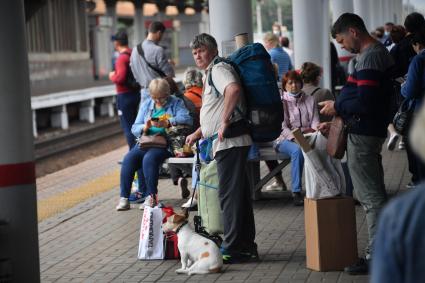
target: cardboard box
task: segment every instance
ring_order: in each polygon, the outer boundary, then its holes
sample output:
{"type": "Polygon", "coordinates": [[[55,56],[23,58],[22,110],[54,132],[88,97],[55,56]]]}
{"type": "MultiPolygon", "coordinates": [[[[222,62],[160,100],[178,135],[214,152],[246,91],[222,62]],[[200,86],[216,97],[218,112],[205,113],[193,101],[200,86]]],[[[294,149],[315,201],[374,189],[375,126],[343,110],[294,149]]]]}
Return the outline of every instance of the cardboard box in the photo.
{"type": "Polygon", "coordinates": [[[355,263],[358,257],[357,248],[357,239],[355,213],[354,202],[352,198],[346,197],[337,197],[339,198],[320,199],[318,200],[305,198],[304,204],[305,220],[306,246],[306,260],[307,268],[318,271],[336,271],[343,270],[345,267],[355,263]]]}

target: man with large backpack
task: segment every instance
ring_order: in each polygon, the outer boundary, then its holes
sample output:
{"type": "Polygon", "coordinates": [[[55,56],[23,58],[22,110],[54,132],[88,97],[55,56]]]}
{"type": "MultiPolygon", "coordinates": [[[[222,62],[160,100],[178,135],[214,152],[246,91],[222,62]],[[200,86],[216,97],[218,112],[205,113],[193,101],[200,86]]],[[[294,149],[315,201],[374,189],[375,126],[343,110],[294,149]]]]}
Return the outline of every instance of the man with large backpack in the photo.
{"type": "Polygon", "coordinates": [[[120,31],[112,37],[114,44],[114,48],[120,53],[114,65],[115,70],[109,73],[109,79],[116,85],[117,97],[117,108],[120,119],[121,126],[123,129],[130,150],[135,144],[135,138],[131,132],[131,128],[134,122],[138,112],[138,108],[140,100],[140,95],[138,94],[140,89],[138,85],[135,81],[129,65],[131,52],[132,51],[128,46],[128,37],[126,31],[120,31]]]}
{"type": "Polygon", "coordinates": [[[243,121],[247,109],[239,76],[230,64],[222,61],[215,64],[214,60],[219,59],[216,40],[209,34],[200,34],[195,37],[190,44],[195,62],[197,67],[205,71],[207,79],[211,74],[211,80],[205,79],[202,97],[202,105],[200,115],[200,128],[186,138],[187,143],[192,144],[203,136],[211,145],[211,156],[216,159],[219,182],[219,192],[220,207],[223,215],[224,235],[221,251],[224,263],[233,263],[253,259],[258,259],[257,247],[254,241],[255,237],[255,227],[251,196],[248,180],[245,168],[247,160],[248,151],[252,141],[249,131],[234,131],[232,126],[243,121]]]}

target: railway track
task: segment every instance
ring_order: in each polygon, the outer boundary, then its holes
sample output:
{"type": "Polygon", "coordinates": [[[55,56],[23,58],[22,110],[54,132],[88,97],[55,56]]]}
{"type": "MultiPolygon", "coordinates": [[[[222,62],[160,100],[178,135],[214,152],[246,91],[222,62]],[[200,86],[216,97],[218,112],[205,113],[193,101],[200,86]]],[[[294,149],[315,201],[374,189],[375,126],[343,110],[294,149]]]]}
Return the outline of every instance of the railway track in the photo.
{"type": "Polygon", "coordinates": [[[95,124],[76,127],[72,127],[66,132],[63,131],[55,135],[50,135],[50,137],[45,137],[35,141],[34,145],[35,149],[35,160],[37,161],[75,149],[84,145],[105,139],[120,134],[122,135],[122,130],[118,118],[110,118],[95,123],[95,124]]]}

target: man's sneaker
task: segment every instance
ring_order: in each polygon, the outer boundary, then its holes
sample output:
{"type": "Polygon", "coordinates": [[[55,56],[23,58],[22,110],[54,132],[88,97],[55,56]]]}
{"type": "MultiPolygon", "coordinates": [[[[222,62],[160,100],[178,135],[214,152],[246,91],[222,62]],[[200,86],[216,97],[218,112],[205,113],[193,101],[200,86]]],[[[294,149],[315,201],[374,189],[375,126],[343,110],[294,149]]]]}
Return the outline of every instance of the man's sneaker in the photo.
{"type": "Polygon", "coordinates": [[[407,190],[408,189],[412,189],[415,188],[416,184],[412,181],[410,182],[406,185],[407,190]]]}
{"type": "Polygon", "coordinates": [[[255,242],[250,248],[245,249],[240,252],[241,255],[249,261],[251,262],[255,262],[259,261],[259,257],[257,245],[255,242]]]}
{"type": "Polygon", "coordinates": [[[301,192],[295,192],[291,195],[293,195],[293,204],[296,206],[303,206],[304,202],[304,200],[303,196],[301,192]]]}
{"type": "Polygon", "coordinates": [[[223,264],[232,264],[244,262],[243,259],[243,257],[240,253],[236,252],[231,252],[221,247],[220,250],[220,251],[222,255],[223,264]]]}
{"type": "Polygon", "coordinates": [[[399,143],[398,148],[400,150],[404,150],[405,148],[405,144],[403,140],[402,139],[399,143]]]}
{"type": "Polygon", "coordinates": [[[196,198],[193,198],[192,204],[191,206],[191,202],[192,198],[189,198],[187,202],[186,202],[180,207],[185,208],[192,208],[196,207],[198,203],[196,198]]]}
{"type": "Polygon", "coordinates": [[[344,272],[345,272],[351,275],[361,275],[368,274],[369,268],[369,260],[367,260],[364,258],[359,258],[357,262],[354,264],[350,266],[344,268],[344,272]]]}
{"type": "Polygon", "coordinates": [[[122,211],[129,210],[130,208],[130,204],[128,198],[121,197],[119,203],[116,208],[117,211],[122,211]]]}
{"type": "Polygon", "coordinates": [[[144,202],[145,201],[145,197],[143,197],[141,192],[136,191],[136,192],[130,194],[129,199],[128,197],[129,202],[140,203],[144,202]]]}
{"type": "Polygon", "coordinates": [[[387,144],[387,149],[390,151],[394,150],[395,147],[398,140],[400,136],[398,134],[394,133],[395,134],[391,134],[387,144]]]}
{"type": "Polygon", "coordinates": [[[188,182],[186,178],[180,177],[178,180],[178,184],[181,189],[181,195],[182,199],[188,198],[190,196],[190,192],[188,188],[188,182]]]}
{"type": "Polygon", "coordinates": [[[279,184],[279,183],[275,181],[276,182],[274,182],[270,185],[266,186],[265,190],[268,191],[285,191],[286,189],[286,188],[285,184],[279,184]]]}

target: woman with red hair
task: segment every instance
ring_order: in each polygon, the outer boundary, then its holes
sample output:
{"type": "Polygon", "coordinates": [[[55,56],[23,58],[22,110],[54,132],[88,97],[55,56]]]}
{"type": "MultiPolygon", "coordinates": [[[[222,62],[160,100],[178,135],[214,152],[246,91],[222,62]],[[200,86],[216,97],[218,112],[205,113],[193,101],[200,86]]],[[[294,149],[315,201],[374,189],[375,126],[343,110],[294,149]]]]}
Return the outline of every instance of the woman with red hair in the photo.
{"type": "Polygon", "coordinates": [[[306,95],[302,90],[303,84],[302,77],[295,71],[288,71],[282,78],[282,88],[284,91],[282,99],[284,110],[284,121],[282,124],[282,130],[281,134],[276,140],[274,144],[275,150],[288,156],[291,160],[291,172],[292,190],[294,201],[294,205],[299,206],[303,205],[303,200],[301,183],[304,160],[301,149],[295,141],[292,130],[299,128],[305,134],[315,132],[319,124],[319,118],[317,106],[314,97],[306,95]]]}

